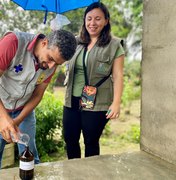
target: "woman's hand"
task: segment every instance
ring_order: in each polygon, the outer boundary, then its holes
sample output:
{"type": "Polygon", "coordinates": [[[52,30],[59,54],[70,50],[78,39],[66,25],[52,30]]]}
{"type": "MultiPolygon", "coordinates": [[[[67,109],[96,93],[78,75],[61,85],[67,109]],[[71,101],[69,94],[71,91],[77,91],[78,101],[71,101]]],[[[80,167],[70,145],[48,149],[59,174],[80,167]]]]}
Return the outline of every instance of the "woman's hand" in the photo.
{"type": "Polygon", "coordinates": [[[108,110],[106,114],[106,118],[109,119],[115,119],[119,117],[120,113],[120,104],[118,105],[119,104],[114,104],[112,103],[108,110]]]}
{"type": "Polygon", "coordinates": [[[113,83],[114,94],[113,95],[113,101],[106,114],[106,118],[109,119],[115,119],[119,117],[120,113],[120,105],[121,99],[123,88],[123,69],[124,59],[124,55],[122,55],[119,57],[114,61],[112,73],[113,83]]]}

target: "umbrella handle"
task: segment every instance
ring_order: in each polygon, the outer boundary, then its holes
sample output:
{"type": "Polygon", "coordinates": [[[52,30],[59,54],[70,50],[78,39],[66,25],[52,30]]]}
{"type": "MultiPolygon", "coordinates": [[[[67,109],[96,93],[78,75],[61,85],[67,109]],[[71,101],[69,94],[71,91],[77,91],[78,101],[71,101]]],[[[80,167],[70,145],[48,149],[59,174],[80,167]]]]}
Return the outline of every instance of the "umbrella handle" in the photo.
{"type": "Polygon", "coordinates": [[[44,5],[41,6],[45,9],[46,9],[45,12],[44,20],[43,23],[46,24],[47,19],[48,11],[47,7],[44,5]]]}

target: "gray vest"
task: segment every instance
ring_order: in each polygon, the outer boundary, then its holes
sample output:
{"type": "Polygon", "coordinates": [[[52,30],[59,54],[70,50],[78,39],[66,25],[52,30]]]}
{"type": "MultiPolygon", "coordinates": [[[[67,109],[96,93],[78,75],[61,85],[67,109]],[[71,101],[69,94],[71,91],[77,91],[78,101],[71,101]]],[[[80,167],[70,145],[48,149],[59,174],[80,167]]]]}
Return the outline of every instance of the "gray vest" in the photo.
{"type": "MultiPolygon", "coordinates": [[[[32,94],[35,89],[36,85],[40,84],[41,83],[45,80],[53,73],[55,69],[54,68],[45,70],[39,69],[36,72],[34,63],[35,59],[34,56],[32,52],[27,50],[28,45],[35,37],[34,35],[22,32],[13,32],[16,36],[18,40],[18,47],[15,55],[8,68],[0,78],[0,97],[2,102],[6,109],[10,110],[14,110],[25,105],[26,102],[28,101],[32,94]]],[[[4,35],[6,35],[11,32],[9,32],[4,35]]]]}
{"type": "MultiPolygon", "coordinates": [[[[109,44],[105,47],[99,47],[96,45],[92,48],[89,54],[87,61],[87,71],[89,82],[90,85],[94,85],[98,82],[104,77],[109,75],[112,70],[112,66],[114,61],[116,57],[115,56],[116,52],[119,47],[120,43],[120,39],[114,38],[113,37],[109,44]]],[[[107,111],[113,99],[113,86],[111,77],[109,77],[102,85],[98,87],[98,92],[96,98],[96,102],[93,110],[91,111],[107,111]]],[[[69,69],[68,80],[66,89],[65,100],[65,106],[70,107],[71,107],[71,101],[72,91],[74,72],[74,67],[76,59],[83,47],[82,45],[78,45],[77,50],[72,59],[68,62],[69,64],[69,69]]]]}

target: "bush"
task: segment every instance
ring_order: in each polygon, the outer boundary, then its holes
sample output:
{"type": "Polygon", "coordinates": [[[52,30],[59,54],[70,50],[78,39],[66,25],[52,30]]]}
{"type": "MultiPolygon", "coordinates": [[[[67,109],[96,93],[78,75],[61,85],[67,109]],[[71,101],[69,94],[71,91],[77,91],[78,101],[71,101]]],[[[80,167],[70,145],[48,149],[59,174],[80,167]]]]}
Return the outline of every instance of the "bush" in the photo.
{"type": "Polygon", "coordinates": [[[140,85],[141,85],[140,66],[140,62],[138,61],[127,62],[129,61],[125,62],[124,71],[124,86],[122,98],[122,104],[124,107],[129,105],[131,101],[135,100],[140,98],[141,94],[141,89],[140,85]]]}
{"type": "Polygon", "coordinates": [[[126,140],[126,141],[139,144],[140,140],[140,126],[136,124],[135,124],[133,125],[132,125],[130,130],[120,136],[120,138],[126,140]]]}
{"type": "Polygon", "coordinates": [[[111,130],[110,125],[111,124],[107,123],[103,131],[103,133],[102,133],[104,137],[109,137],[111,133],[111,130]]]}
{"type": "Polygon", "coordinates": [[[63,153],[64,145],[63,139],[61,134],[62,130],[62,121],[63,107],[63,103],[56,99],[54,95],[46,91],[42,100],[38,106],[37,107],[35,112],[36,112],[37,125],[36,132],[36,141],[37,147],[41,160],[46,161],[50,160],[48,154],[54,152],[58,152],[63,153]],[[55,133],[57,132],[58,134],[55,133]]]}
{"type": "Polygon", "coordinates": [[[63,66],[60,66],[57,74],[56,75],[55,84],[53,85],[58,86],[64,87],[65,75],[65,65],[61,65],[63,66]]]}

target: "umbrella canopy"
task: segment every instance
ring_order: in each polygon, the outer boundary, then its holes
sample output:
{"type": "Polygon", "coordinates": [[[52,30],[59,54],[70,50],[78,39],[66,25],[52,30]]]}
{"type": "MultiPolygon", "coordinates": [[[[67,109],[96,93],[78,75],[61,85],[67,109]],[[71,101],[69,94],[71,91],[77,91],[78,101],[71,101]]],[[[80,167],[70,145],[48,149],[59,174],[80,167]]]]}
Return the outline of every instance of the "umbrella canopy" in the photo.
{"type": "Polygon", "coordinates": [[[25,10],[30,10],[45,11],[45,21],[46,23],[47,12],[53,12],[59,14],[61,14],[68,11],[80,8],[85,7],[89,5],[94,2],[98,2],[100,0],[10,0],[12,1],[16,3],[16,4],[20,6],[25,10]]]}

